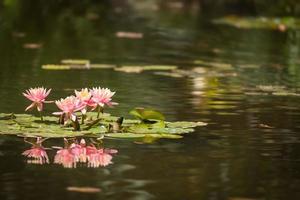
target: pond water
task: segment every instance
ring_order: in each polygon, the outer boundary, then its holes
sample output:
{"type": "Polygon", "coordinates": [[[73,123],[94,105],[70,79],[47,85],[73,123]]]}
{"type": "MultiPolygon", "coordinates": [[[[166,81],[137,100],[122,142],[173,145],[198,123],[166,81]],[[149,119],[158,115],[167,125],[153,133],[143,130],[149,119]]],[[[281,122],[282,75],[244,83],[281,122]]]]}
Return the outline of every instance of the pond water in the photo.
{"type": "MultiPolygon", "coordinates": [[[[181,140],[162,139],[149,144],[138,144],[134,140],[120,139],[104,139],[105,147],[117,149],[118,153],[114,155],[112,164],[105,167],[91,168],[81,166],[71,169],[53,163],[41,165],[27,164],[22,152],[30,147],[22,138],[10,136],[0,136],[0,196],[2,200],[65,199],[79,198],[83,199],[208,199],[212,200],[227,199],[300,199],[300,193],[300,135],[300,82],[299,31],[246,30],[210,23],[210,19],[191,13],[175,10],[162,10],[139,8],[122,9],[110,7],[104,3],[94,7],[90,5],[83,9],[77,5],[56,7],[50,4],[42,9],[37,6],[30,9],[25,7],[17,14],[9,7],[2,8],[0,15],[0,67],[0,112],[8,112],[23,113],[28,101],[20,94],[29,87],[42,86],[54,89],[50,99],[57,99],[73,93],[74,89],[97,86],[108,87],[117,92],[114,100],[121,104],[107,111],[127,117],[129,109],[139,106],[156,108],[164,113],[169,121],[206,121],[209,126],[197,128],[196,132],[185,135],[181,140]],[[89,59],[93,63],[104,63],[122,65],[162,64],[175,65],[189,72],[190,76],[174,77],[148,71],[137,74],[118,72],[111,69],[72,70],[60,71],[42,70],[40,65],[57,63],[66,58],[89,59]],[[100,188],[102,192],[89,194],[73,192],[65,189],[71,186],[76,187],[93,187],[100,188]],[[114,34],[119,31],[130,31],[143,33],[143,39],[117,38],[114,34]]],[[[49,139],[43,143],[47,147],[63,145],[63,139],[49,139]]],[[[57,109],[53,106],[48,106],[46,112],[50,114],[57,109]]],[[[49,154],[52,159],[55,152],[50,150],[49,154]]]]}

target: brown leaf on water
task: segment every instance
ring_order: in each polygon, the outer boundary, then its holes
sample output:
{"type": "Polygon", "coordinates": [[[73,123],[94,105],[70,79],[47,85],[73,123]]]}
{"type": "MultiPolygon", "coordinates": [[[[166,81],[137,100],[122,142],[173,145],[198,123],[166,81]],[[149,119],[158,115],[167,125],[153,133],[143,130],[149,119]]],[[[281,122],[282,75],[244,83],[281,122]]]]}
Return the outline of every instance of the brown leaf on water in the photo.
{"type": "Polygon", "coordinates": [[[24,45],[23,43],[23,48],[28,49],[38,49],[42,47],[42,44],[40,43],[25,43],[24,45]]]}
{"type": "Polygon", "coordinates": [[[140,73],[145,70],[141,67],[139,66],[121,66],[123,67],[114,68],[115,71],[119,71],[127,73],[140,73]]]}
{"type": "Polygon", "coordinates": [[[68,191],[74,192],[87,193],[96,193],[101,192],[101,189],[100,188],[92,187],[82,187],[70,186],[65,189],[68,191]]]}
{"type": "Polygon", "coordinates": [[[271,129],[275,128],[275,127],[267,125],[268,124],[259,124],[258,126],[262,128],[267,128],[271,129]]]}
{"type": "Polygon", "coordinates": [[[127,32],[119,31],[121,32],[116,32],[115,36],[119,38],[123,38],[134,39],[142,39],[143,37],[143,33],[135,32],[127,32]]]}

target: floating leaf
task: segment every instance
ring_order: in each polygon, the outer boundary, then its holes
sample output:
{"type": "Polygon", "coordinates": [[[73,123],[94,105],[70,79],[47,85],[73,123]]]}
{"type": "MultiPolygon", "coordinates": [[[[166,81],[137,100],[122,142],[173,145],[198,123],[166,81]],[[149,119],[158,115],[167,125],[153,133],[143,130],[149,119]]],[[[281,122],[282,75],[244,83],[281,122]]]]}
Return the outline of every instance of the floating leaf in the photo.
{"type": "Polygon", "coordinates": [[[47,65],[42,65],[42,69],[49,70],[67,70],[71,69],[71,66],[67,65],[59,65],[49,64],[45,64],[47,65]]]}
{"type": "Polygon", "coordinates": [[[40,49],[43,45],[40,43],[25,43],[24,45],[23,43],[23,48],[28,49],[40,49]]]}
{"type": "Polygon", "coordinates": [[[136,108],[132,110],[129,113],[134,116],[138,118],[138,119],[145,120],[165,120],[165,119],[164,115],[160,112],[152,109],[142,108],[136,108]]]}
{"type": "Polygon", "coordinates": [[[299,29],[300,27],[300,20],[296,18],[292,17],[281,17],[283,18],[275,17],[249,17],[229,16],[225,16],[225,17],[213,20],[213,23],[218,24],[220,24],[232,26],[237,28],[250,29],[272,29],[281,31],[285,31],[288,29],[299,29]]]}
{"type": "Polygon", "coordinates": [[[147,65],[143,66],[124,66],[116,68],[115,67],[115,71],[119,71],[127,73],[140,73],[144,71],[150,70],[154,71],[158,71],[173,70],[177,69],[177,66],[169,65],[147,65]]]}
{"type": "Polygon", "coordinates": [[[118,31],[120,32],[116,32],[115,36],[119,38],[123,38],[134,39],[142,39],[143,37],[143,33],[134,32],[130,32],[118,31]]]}
{"type": "Polygon", "coordinates": [[[90,64],[90,68],[95,69],[109,69],[114,68],[117,66],[110,64],[90,64]]]}
{"type": "Polygon", "coordinates": [[[68,125],[64,126],[58,124],[58,117],[52,116],[44,116],[44,121],[41,121],[39,117],[26,114],[8,114],[0,113],[0,134],[8,134],[17,135],[23,137],[45,137],[50,138],[73,137],[77,136],[94,137],[106,137],[129,138],[142,138],[146,137],[161,138],[181,138],[180,134],[189,133],[194,131],[193,127],[206,125],[205,123],[199,122],[163,122],[164,117],[160,112],[149,109],[140,109],[142,108],[131,111],[139,116],[138,118],[145,120],[155,120],[150,122],[144,123],[140,120],[124,119],[117,133],[111,133],[111,129],[110,127],[117,123],[118,117],[105,113],[100,114],[100,116],[97,120],[97,113],[93,112],[89,112],[84,124],[80,124],[80,131],[73,131],[73,127],[68,125]]]}
{"type": "Polygon", "coordinates": [[[70,186],[66,188],[66,190],[74,192],[87,193],[96,193],[101,192],[101,189],[100,188],[90,187],[80,187],[70,186]]]}
{"type": "Polygon", "coordinates": [[[139,66],[123,66],[121,67],[116,68],[113,70],[127,73],[141,73],[143,70],[143,68],[139,66]]]}
{"type": "Polygon", "coordinates": [[[172,128],[192,128],[200,126],[205,126],[208,124],[204,122],[193,122],[183,121],[179,121],[177,122],[169,122],[167,123],[167,127],[172,128]]]}
{"type": "Polygon", "coordinates": [[[90,61],[89,60],[81,59],[64,59],[60,61],[62,62],[61,63],[69,65],[89,65],[90,63],[90,61]]]}

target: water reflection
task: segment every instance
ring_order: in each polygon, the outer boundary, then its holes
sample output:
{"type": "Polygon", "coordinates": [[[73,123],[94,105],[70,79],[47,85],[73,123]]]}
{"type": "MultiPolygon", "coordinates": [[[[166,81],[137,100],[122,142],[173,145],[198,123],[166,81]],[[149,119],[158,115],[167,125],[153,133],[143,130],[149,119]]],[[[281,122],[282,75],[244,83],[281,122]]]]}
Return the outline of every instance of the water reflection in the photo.
{"type": "Polygon", "coordinates": [[[23,152],[22,155],[26,156],[28,158],[27,162],[33,164],[42,164],[49,163],[49,159],[45,148],[42,146],[42,142],[46,139],[42,139],[41,137],[37,137],[36,140],[36,142],[32,142],[28,141],[25,137],[24,141],[32,145],[31,149],[29,149],[23,152]]]}
{"type": "MultiPolygon", "coordinates": [[[[76,168],[80,163],[82,167],[83,166],[94,168],[103,167],[113,164],[112,159],[114,154],[115,154],[119,151],[115,149],[109,149],[101,147],[102,143],[96,142],[92,140],[88,145],[85,140],[86,139],[81,139],[79,143],[77,139],[71,139],[71,140],[64,138],[64,147],[60,147],[56,146],[52,147],[52,149],[58,149],[56,152],[53,163],[61,165],[65,168],[76,168]]],[[[46,140],[38,137],[35,142],[31,142],[26,139],[24,141],[32,145],[31,149],[25,151],[21,154],[27,157],[27,163],[34,164],[46,164],[50,163],[46,150],[47,148],[42,147],[42,142],[46,140]]]]}

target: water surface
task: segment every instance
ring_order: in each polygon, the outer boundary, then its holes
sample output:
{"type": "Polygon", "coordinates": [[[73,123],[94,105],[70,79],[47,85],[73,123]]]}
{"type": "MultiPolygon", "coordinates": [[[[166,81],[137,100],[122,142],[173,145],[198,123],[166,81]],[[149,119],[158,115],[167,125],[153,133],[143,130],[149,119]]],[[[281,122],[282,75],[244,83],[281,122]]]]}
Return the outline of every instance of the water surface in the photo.
{"type": "MultiPolygon", "coordinates": [[[[70,94],[76,89],[83,87],[104,86],[116,91],[115,99],[120,105],[108,111],[112,113],[128,117],[128,110],[136,106],[153,107],[165,113],[168,120],[206,121],[209,126],[200,128],[180,140],[160,140],[150,144],[138,144],[131,140],[104,140],[106,147],[118,149],[119,153],[113,157],[114,164],[100,168],[88,168],[80,165],[75,169],[66,169],[59,165],[51,164],[40,165],[28,164],[21,153],[30,147],[22,138],[7,136],[0,137],[0,199],[16,200],[49,199],[69,199],[73,198],[88,199],[233,199],[299,199],[300,169],[300,149],[299,145],[300,113],[299,100],[300,88],[299,31],[282,32],[265,30],[244,30],[211,24],[210,20],[195,14],[169,10],[141,10],[137,8],[123,11],[102,3],[96,6],[87,5],[84,9],[77,5],[56,7],[50,4],[40,11],[40,7],[30,9],[25,7],[17,14],[7,7],[2,8],[0,16],[0,67],[0,111],[21,113],[28,103],[20,93],[26,88],[42,85],[53,89],[52,99],[60,98],[70,94]],[[80,58],[89,59],[94,63],[107,63],[120,65],[163,64],[177,65],[186,70],[196,68],[202,72],[193,77],[176,78],[158,75],[151,72],[144,72],[140,74],[130,74],[109,70],[89,70],[49,71],[40,69],[42,64],[58,63],[63,58],[80,58]],[[102,192],[94,194],[85,194],[70,192],[65,189],[70,186],[87,186],[101,188],[102,192]],[[144,33],[143,39],[123,39],[114,37],[116,31],[132,31],[144,33]],[[212,66],[193,63],[197,60],[231,65],[212,66]],[[282,86],[288,94],[276,94],[270,86],[282,86]],[[36,49],[23,48],[26,43],[37,43],[43,45],[36,49]],[[268,87],[268,91],[261,89],[268,87]]],[[[45,141],[45,146],[63,145],[63,141],[58,139],[45,141]]],[[[48,105],[46,112],[51,113],[57,108],[48,105]]],[[[55,151],[48,151],[52,158],[55,151]]]]}

